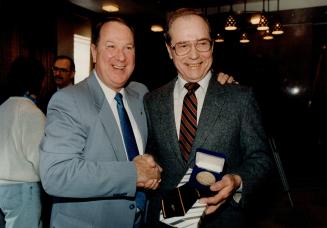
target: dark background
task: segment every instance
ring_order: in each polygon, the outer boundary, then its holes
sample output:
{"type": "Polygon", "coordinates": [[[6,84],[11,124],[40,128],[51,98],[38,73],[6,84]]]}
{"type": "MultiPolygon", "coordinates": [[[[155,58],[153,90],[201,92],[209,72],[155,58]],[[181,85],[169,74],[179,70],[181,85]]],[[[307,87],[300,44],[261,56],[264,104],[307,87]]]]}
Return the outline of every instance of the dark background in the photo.
{"type": "MultiPolygon", "coordinates": [[[[302,9],[286,10],[280,11],[281,20],[284,26],[285,33],[270,41],[261,40],[261,34],[250,24],[245,25],[251,40],[250,44],[242,45],[237,41],[241,31],[225,33],[225,43],[215,43],[214,54],[215,58],[214,65],[215,69],[233,75],[240,84],[249,86],[253,88],[261,109],[265,128],[269,136],[275,139],[278,151],[291,189],[296,189],[300,187],[313,188],[324,185],[327,179],[327,174],[325,170],[327,154],[327,114],[326,110],[327,100],[327,47],[327,1],[325,6],[302,9]],[[300,91],[296,94],[291,93],[295,87],[300,91]]],[[[0,0],[0,95],[6,90],[6,76],[11,63],[16,57],[21,55],[37,57],[49,71],[53,60],[57,54],[58,32],[58,17],[64,17],[70,15],[86,18],[94,25],[103,15],[82,8],[63,0],[59,1],[50,0],[46,1],[36,0],[32,2],[24,1],[18,1],[20,5],[16,9],[17,1],[5,1],[0,0]]],[[[150,33],[148,25],[151,21],[146,15],[126,16],[133,24],[136,30],[137,64],[133,79],[144,83],[152,90],[171,80],[176,74],[172,63],[168,57],[162,33],[150,33]]],[[[208,14],[214,33],[221,29],[227,13],[208,14]]],[[[274,182],[276,188],[282,191],[283,188],[277,170],[274,182]]]]}

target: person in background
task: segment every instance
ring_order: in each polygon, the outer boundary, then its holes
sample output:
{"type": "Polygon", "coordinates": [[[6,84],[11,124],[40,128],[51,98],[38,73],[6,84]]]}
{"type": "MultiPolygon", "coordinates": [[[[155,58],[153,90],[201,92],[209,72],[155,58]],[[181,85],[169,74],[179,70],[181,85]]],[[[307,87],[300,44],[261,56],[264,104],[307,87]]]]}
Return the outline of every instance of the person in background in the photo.
{"type": "Polygon", "coordinates": [[[4,217],[6,227],[19,228],[35,228],[42,227],[41,216],[41,199],[40,195],[41,189],[39,173],[39,145],[44,133],[45,117],[39,108],[35,104],[38,95],[40,91],[45,72],[43,65],[36,59],[25,57],[18,57],[12,64],[8,74],[9,90],[8,98],[0,105],[0,143],[1,147],[0,152],[0,212],[4,217]]]}
{"type": "Polygon", "coordinates": [[[45,77],[42,86],[41,92],[38,101],[38,105],[45,114],[47,113],[47,108],[49,101],[55,92],[66,87],[74,84],[75,69],[75,65],[74,60],[70,57],[66,55],[59,55],[54,59],[51,69],[51,77],[45,77]]]}
{"type": "Polygon", "coordinates": [[[73,59],[68,56],[64,55],[60,55],[55,58],[52,68],[53,76],[53,77],[58,90],[64,88],[68,86],[73,85],[74,81],[75,71],[75,64],[73,60],[73,59]]]}
{"type": "Polygon", "coordinates": [[[242,209],[247,205],[249,198],[268,178],[272,165],[271,159],[268,154],[268,148],[265,133],[261,121],[259,108],[250,89],[234,83],[222,86],[217,80],[212,69],[213,57],[213,41],[210,35],[210,29],[209,22],[202,13],[194,9],[183,8],[175,11],[170,14],[167,21],[166,44],[169,55],[177,69],[178,76],[167,84],[151,92],[145,96],[144,100],[148,123],[149,136],[146,151],[152,154],[163,170],[159,191],[150,197],[149,209],[152,213],[148,215],[147,227],[159,227],[160,197],[159,193],[165,193],[177,187],[189,168],[193,168],[195,164],[195,156],[197,148],[202,148],[215,152],[223,153],[226,157],[224,172],[222,179],[212,184],[209,189],[216,193],[211,197],[203,197],[200,201],[206,205],[205,214],[200,224],[204,227],[246,227],[246,219],[242,209]],[[188,101],[192,100],[193,104],[186,112],[183,106],[183,101],[186,94],[192,94],[188,101]],[[189,119],[195,119],[194,123],[189,119]],[[188,122],[184,120],[188,118],[188,122]]]}
{"type": "Polygon", "coordinates": [[[54,197],[50,227],[70,228],[93,227],[101,228],[120,227],[140,227],[146,213],[146,200],[144,192],[148,190],[155,189],[159,186],[161,168],[157,165],[151,155],[143,155],[147,137],[147,131],[146,118],[143,105],[143,97],[148,91],[144,85],[136,82],[128,82],[135,66],[135,57],[134,34],[133,30],[124,20],[117,18],[109,18],[104,22],[98,25],[94,31],[91,48],[94,69],[84,81],[56,92],[49,102],[45,132],[40,148],[41,152],[40,169],[42,184],[46,192],[54,197]],[[130,125],[122,120],[123,116],[129,119],[130,125]],[[128,138],[125,133],[132,128],[128,138]],[[135,152],[135,157],[131,156],[131,152],[135,152]]]}

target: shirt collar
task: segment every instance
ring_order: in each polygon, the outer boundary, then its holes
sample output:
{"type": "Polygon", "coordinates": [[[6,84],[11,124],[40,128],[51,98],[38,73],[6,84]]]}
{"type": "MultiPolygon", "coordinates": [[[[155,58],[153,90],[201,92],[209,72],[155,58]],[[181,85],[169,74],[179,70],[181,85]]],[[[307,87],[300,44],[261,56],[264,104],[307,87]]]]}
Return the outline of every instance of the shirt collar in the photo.
{"type": "MultiPolygon", "coordinates": [[[[112,103],[113,102],[117,92],[105,85],[100,79],[97,74],[95,70],[93,72],[97,80],[98,81],[101,88],[105,95],[105,96],[109,103],[112,103]]],[[[123,88],[118,92],[121,93],[123,95],[123,99],[124,99],[125,93],[125,89],[123,88]]]]}
{"type": "MultiPolygon", "coordinates": [[[[212,76],[212,72],[210,70],[205,76],[204,78],[197,82],[200,85],[199,89],[200,89],[205,93],[208,87],[209,83],[210,80],[212,76]]],[[[176,84],[176,86],[178,90],[180,93],[185,89],[184,86],[187,82],[186,80],[182,78],[183,77],[179,74],[178,73],[178,78],[176,84]]]]}

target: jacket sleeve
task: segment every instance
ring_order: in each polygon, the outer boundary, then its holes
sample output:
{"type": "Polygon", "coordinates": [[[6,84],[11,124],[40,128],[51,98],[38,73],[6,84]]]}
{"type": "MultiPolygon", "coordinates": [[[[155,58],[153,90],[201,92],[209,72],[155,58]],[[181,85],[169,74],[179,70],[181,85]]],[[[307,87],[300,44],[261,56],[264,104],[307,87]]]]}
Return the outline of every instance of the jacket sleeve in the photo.
{"type": "Polygon", "coordinates": [[[243,207],[247,202],[247,197],[252,195],[263,186],[264,183],[267,182],[272,170],[272,162],[271,157],[269,154],[269,149],[265,132],[262,123],[260,110],[252,92],[248,92],[243,99],[246,99],[246,103],[244,110],[241,114],[240,142],[243,160],[242,165],[232,172],[240,175],[242,179],[242,197],[240,203],[243,207]]]}

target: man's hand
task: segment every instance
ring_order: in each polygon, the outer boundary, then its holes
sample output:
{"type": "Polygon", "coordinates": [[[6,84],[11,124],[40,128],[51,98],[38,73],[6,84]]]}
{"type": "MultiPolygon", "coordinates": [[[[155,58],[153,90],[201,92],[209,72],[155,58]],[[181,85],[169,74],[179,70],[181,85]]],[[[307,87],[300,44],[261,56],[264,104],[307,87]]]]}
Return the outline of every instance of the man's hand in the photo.
{"type": "Polygon", "coordinates": [[[225,203],[228,198],[233,195],[236,190],[240,187],[241,183],[241,177],[237,175],[226,174],[220,181],[219,181],[211,185],[210,188],[211,191],[218,192],[217,194],[211,197],[203,198],[201,198],[199,202],[207,204],[207,207],[205,211],[205,214],[210,214],[214,212],[224,203],[225,203]]]}
{"type": "Polygon", "coordinates": [[[162,168],[156,163],[151,155],[145,154],[146,155],[141,155],[137,156],[132,160],[135,164],[137,172],[137,187],[141,187],[147,189],[157,189],[161,180],[161,174],[162,168]]]}
{"type": "Polygon", "coordinates": [[[227,74],[225,74],[221,72],[217,75],[217,81],[221,84],[223,85],[227,83],[228,84],[240,84],[232,77],[234,76],[230,76],[227,74]]]}

